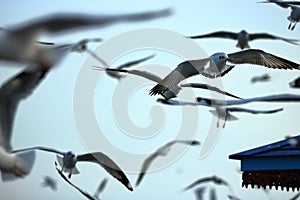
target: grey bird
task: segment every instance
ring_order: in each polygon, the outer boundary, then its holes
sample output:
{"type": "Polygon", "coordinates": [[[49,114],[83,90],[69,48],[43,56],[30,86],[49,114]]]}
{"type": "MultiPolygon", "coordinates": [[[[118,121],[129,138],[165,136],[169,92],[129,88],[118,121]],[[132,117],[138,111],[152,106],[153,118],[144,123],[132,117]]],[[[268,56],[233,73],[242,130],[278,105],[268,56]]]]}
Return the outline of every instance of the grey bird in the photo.
{"type": "Polygon", "coordinates": [[[53,178],[50,176],[44,176],[43,181],[41,184],[42,187],[49,187],[51,190],[56,191],[57,189],[57,181],[53,178]]]}
{"type": "Polygon", "coordinates": [[[228,183],[228,182],[221,178],[216,176],[210,176],[212,177],[207,177],[201,178],[195,181],[189,185],[183,188],[182,191],[186,191],[191,189],[197,186],[201,185],[205,183],[211,182],[218,185],[223,185],[229,187],[231,186],[228,183]]]}
{"type": "Polygon", "coordinates": [[[97,188],[97,189],[93,195],[94,198],[99,199],[100,199],[99,196],[104,190],[108,182],[108,178],[104,178],[99,184],[97,188]]]}
{"type": "Polygon", "coordinates": [[[115,178],[125,186],[128,190],[133,191],[133,189],[128,179],[124,173],[121,169],[113,160],[103,153],[101,152],[96,152],[84,154],[76,155],[71,151],[65,152],[60,151],[53,148],[37,146],[38,147],[33,147],[22,149],[12,151],[15,152],[20,152],[36,150],[44,151],[52,153],[55,153],[57,156],[57,160],[59,164],[62,168],[61,167],[61,171],[67,172],[69,174],[68,176],[70,179],[72,174],[79,174],[79,170],[75,167],[78,162],[90,162],[98,164],[112,176],[115,178]]]}
{"type": "MultiPolygon", "coordinates": [[[[188,84],[183,84],[174,86],[172,89],[166,91],[161,94],[166,100],[177,97],[177,94],[181,91],[182,87],[200,88],[212,91],[229,96],[240,99],[242,98],[222,90],[216,87],[208,85],[209,84],[193,83],[186,83],[188,84]]],[[[156,83],[159,83],[163,80],[160,77],[150,72],[145,71],[141,70],[134,70],[136,69],[131,70],[123,69],[105,68],[97,66],[94,66],[96,70],[100,70],[108,72],[111,72],[126,73],[142,77],[152,81],[156,83]]]]}
{"type": "Polygon", "coordinates": [[[170,9],[163,9],[163,10],[144,12],[130,14],[108,15],[96,15],[73,13],[58,13],[39,17],[14,25],[0,29],[0,59],[5,60],[24,63],[37,63],[40,65],[49,64],[44,62],[38,56],[41,45],[35,42],[41,34],[46,33],[54,35],[66,33],[71,31],[86,30],[90,28],[104,28],[118,23],[135,22],[141,22],[168,16],[169,16],[173,13],[170,9]]]}
{"type": "Polygon", "coordinates": [[[64,180],[70,185],[76,189],[78,191],[89,200],[99,200],[95,198],[87,192],[83,190],[74,184],[66,177],[65,176],[61,170],[57,168],[57,163],[55,162],[56,169],[58,173],[63,179],[64,180]]]}
{"type": "Polygon", "coordinates": [[[196,197],[196,200],[204,200],[204,195],[206,188],[207,187],[198,187],[200,188],[196,188],[194,192],[196,197]]]}
{"type": "Polygon", "coordinates": [[[300,66],[299,64],[277,56],[257,49],[248,49],[241,51],[237,52],[228,54],[224,53],[216,53],[207,58],[195,60],[188,60],[181,63],[171,72],[158,84],[150,90],[149,94],[154,95],[161,94],[177,85],[182,81],[190,77],[201,74],[209,77],[214,78],[226,75],[235,66],[227,65],[227,61],[234,64],[250,64],[259,65],[270,68],[277,69],[291,69],[289,70],[295,69],[299,70],[300,66]]]}
{"type": "Polygon", "coordinates": [[[287,18],[290,22],[288,28],[290,30],[294,30],[294,27],[295,29],[297,23],[300,22],[300,2],[298,1],[289,1],[271,0],[266,0],[268,1],[258,2],[261,3],[274,3],[279,6],[283,8],[289,8],[291,9],[291,13],[290,14],[287,18]]]}
{"type": "Polygon", "coordinates": [[[187,145],[196,146],[200,145],[200,142],[195,140],[174,140],[172,141],[167,143],[148,156],[144,161],[143,163],[136,182],[136,186],[138,186],[141,182],[144,176],[149,168],[151,164],[157,157],[162,156],[166,156],[170,150],[172,145],[179,144],[183,144],[187,145]]]}
{"type": "Polygon", "coordinates": [[[266,82],[270,81],[271,77],[269,74],[262,74],[264,75],[256,76],[252,77],[250,81],[251,81],[252,84],[259,82],[266,82]]]}
{"type": "Polygon", "coordinates": [[[249,48],[250,48],[249,42],[255,40],[260,39],[264,39],[281,40],[290,43],[290,44],[299,45],[297,42],[299,42],[300,40],[281,37],[267,33],[249,33],[245,30],[241,30],[241,31],[237,33],[228,31],[219,31],[206,34],[193,36],[191,36],[187,37],[193,39],[212,38],[223,38],[227,39],[238,40],[237,41],[236,47],[238,47],[242,49],[249,48]]]}
{"type": "Polygon", "coordinates": [[[289,86],[292,88],[298,89],[299,87],[300,89],[300,77],[297,78],[293,80],[294,81],[289,82],[289,86]]]}

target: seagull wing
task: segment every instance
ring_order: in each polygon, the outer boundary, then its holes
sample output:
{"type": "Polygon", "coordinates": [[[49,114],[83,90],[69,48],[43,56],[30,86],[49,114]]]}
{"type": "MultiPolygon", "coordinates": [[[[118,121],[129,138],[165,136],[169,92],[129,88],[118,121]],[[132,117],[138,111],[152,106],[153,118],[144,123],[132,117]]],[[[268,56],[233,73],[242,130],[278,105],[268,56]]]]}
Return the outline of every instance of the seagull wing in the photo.
{"type": "Polygon", "coordinates": [[[24,99],[30,95],[47,73],[47,70],[43,70],[36,67],[31,67],[33,68],[28,68],[23,71],[7,81],[1,86],[0,91],[0,145],[10,151],[11,147],[10,145],[10,141],[13,123],[14,123],[15,113],[20,100],[24,99]]]}
{"type": "Polygon", "coordinates": [[[215,32],[207,34],[194,36],[189,36],[188,38],[194,39],[207,38],[224,38],[236,40],[238,36],[238,34],[236,33],[224,31],[217,31],[219,32],[215,32]]]}
{"type": "Polygon", "coordinates": [[[206,189],[206,187],[198,187],[200,188],[196,188],[194,192],[196,197],[196,200],[203,200],[204,198],[204,193],[206,189]]]}
{"type": "Polygon", "coordinates": [[[208,85],[209,84],[193,83],[189,83],[187,84],[182,84],[179,86],[184,87],[190,87],[195,88],[208,89],[208,90],[216,92],[222,94],[233,97],[234,98],[241,99],[243,99],[237,96],[222,90],[216,87],[208,85]]]}
{"type": "Polygon", "coordinates": [[[227,109],[227,111],[232,112],[245,112],[253,114],[270,114],[282,111],[283,109],[284,108],[269,110],[258,110],[248,109],[236,107],[230,107],[225,109],[227,109]]]}
{"type": "Polygon", "coordinates": [[[204,70],[205,70],[205,66],[209,63],[210,63],[210,58],[205,58],[207,59],[193,60],[185,61],[179,64],[177,68],[175,69],[170,73],[158,84],[150,90],[149,94],[152,95],[162,94],[166,91],[171,89],[182,81],[188,78],[199,74],[204,70]]]}
{"type": "Polygon", "coordinates": [[[212,181],[212,178],[210,177],[205,177],[207,178],[202,178],[195,181],[189,185],[182,189],[182,191],[186,191],[191,189],[200,184],[207,182],[212,181]]]}
{"type": "Polygon", "coordinates": [[[209,199],[212,200],[217,200],[217,196],[215,188],[210,188],[209,199]]]}
{"type": "Polygon", "coordinates": [[[162,10],[137,13],[132,14],[110,15],[95,15],[83,14],[59,13],[51,15],[39,17],[28,22],[8,30],[13,31],[16,33],[25,34],[27,33],[30,34],[40,32],[42,31],[52,33],[60,32],[75,29],[91,27],[95,26],[104,27],[118,23],[123,22],[139,22],[167,16],[171,15],[172,13],[170,9],[166,9],[162,10]]]}
{"type": "Polygon", "coordinates": [[[228,54],[228,61],[235,64],[243,64],[245,63],[259,65],[271,68],[284,69],[300,69],[300,65],[291,61],[285,59],[257,49],[249,49],[247,50],[241,51],[234,53],[228,54]]]}
{"type": "Polygon", "coordinates": [[[122,69],[134,66],[146,61],[154,57],[155,56],[153,53],[152,55],[136,60],[125,63],[117,67],[116,69],[122,69]]]}
{"type": "Polygon", "coordinates": [[[194,146],[200,145],[201,143],[199,141],[195,140],[174,140],[170,142],[165,145],[165,147],[169,147],[173,145],[174,144],[179,144],[177,143],[181,144],[184,144],[194,146]]]}
{"type": "Polygon", "coordinates": [[[90,153],[77,156],[77,161],[93,162],[98,164],[102,167],[111,175],[119,181],[126,187],[131,191],[133,191],[133,189],[128,179],[124,173],[116,163],[110,158],[104,154],[100,152],[96,152],[94,153],[90,153]]]}
{"type": "Polygon", "coordinates": [[[37,147],[33,147],[21,149],[14,150],[10,153],[17,153],[26,151],[37,150],[49,152],[61,155],[63,156],[64,154],[64,152],[62,152],[53,148],[48,147],[36,146],[37,147]]]}
{"type": "Polygon", "coordinates": [[[108,180],[108,178],[104,178],[100,183],[95,193],[94,192],[94,197],[98,197],[100,193],[102,193],[104,190],[107,184],[108,180]]]}
{"type": "Polygon", "coordinates": [[[266,0],[268,1],[259,2],[262,3],[274,3],[279,6],[283,8],[289,8],[290,6],[287,2],[275,0],[266,0]]]}
{"type": "Polygon", "coordinates": [[[159,156],[159,152],[155,152],[153,153],[145,159],[143,163],[138,177],[135,185],[138,186],[141,182],[143,178],[150,166],[153,161],[154,160],[159,156]]]}
{"type": "Polygon", "coordinates": [[[295,39],[291,39],[280,37],[266,33],[257,33],[255,34],[249,34],[249,40],[251,41],[257,39],[267,39],[282,40],[289,43],[296,45],[300,45],[296,42],[299,42],[300,40],[295,39]]]}

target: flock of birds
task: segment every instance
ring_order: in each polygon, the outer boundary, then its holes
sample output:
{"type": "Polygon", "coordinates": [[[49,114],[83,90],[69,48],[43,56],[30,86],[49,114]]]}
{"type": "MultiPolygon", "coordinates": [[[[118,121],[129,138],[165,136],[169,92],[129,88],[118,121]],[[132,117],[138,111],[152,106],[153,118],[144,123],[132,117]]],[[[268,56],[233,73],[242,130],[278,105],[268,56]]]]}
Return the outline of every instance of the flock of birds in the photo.
{"type": "MultiPolygon", "coordinates": [[[[211,113],[224,121],[237,119],[231,112],[245,112],[255,114],[269,114],[282,111],[282,108],[270,110],[254,110],[231,106],[254,102],[300,102],[300,95],[288,94],[282,94],[245,99],[222,90],[216,87],[205,84],[198,83],[180,84],[184,80],[196,75],[202,75],[212,79],[224,76],[237,65],[244,64],[258,65],[273,69],[300,70],[300,64],[259,49],[250,49],[249,42],[256,39],[265,39],[280,40],[298,46],[300,40],[281,37],[266,33],[249,33],[244,30],[238,33],[222,31],[195,36],[185,36],[191,39],[199,39],[216,37],[237,40],[237,46],[243,50],[232,53],[219,52],[208,57],[195,60],[187,60],[178,64],[176,68],[164,77],[160,77],[150,72],[128,68],[155,57],[153,55],[123,64],[113,69],[101,59],[101,55],[97,55],[86,46],[90,42],[101,42],[100,38],[85,39],[72,44],[58,45],[54,43],[39,41],[39,36],[44,33],[51,34],[65,33],[87,28],[101,28],[120,23],[140,22],[170,16],[173,12],[169,9],[133,14],[113,15],[58,14],[43,17],[0,29],[0,60],[30,65],[22,71],[1,85],[0,92],[0,166],[3,181],[9,181],[29,174],[33,166],[36,151],[54,153],[57,157],[55,164],[58,173],[64,180],[76,189],[88,199],[99,199],[99,195],[104,189],[107,184],[107,177],[102,181],[94,195],[85,192],[69,180],[73,174],[79,174],[76,164],[80,162],[90,162],[98,164],[131,192],[134,189],[126,175],[118,164],[102,152],[95,152],[76,155],[72,151],[64,152],[48,147],[37,146],[21,149],[12,149],[11,144],[11,138],[15,115],[19,102],[30,95],[51,69],[55,67],[68,53],[77,52],[87,52],[100,62],[103,66],[93,66],[95,70],[105,71],[109,76],[121,80],[126,74],[130,74],[143,77],[157,83],[149,92],[150,95],[161,95],[157,102],[169,105],[178,106],[190,105],[195,106],[208,106],[212,108],[211,113]],[[237,99],[235,100],[221,100],[198,97],[195,102],[182,102],[174,99],[182,89],[187,87],[207,89],[237,99]],[[64,172],[68,173],[68,177],[65,176],[64,172]]],[[[166,156],[173,145],[178,144],[193,146],[199,146],[201,142],[194,140],[175,140],[167,143],[148,156],[143,163],[135,185],[137,187],[143,179],[152,163],[158,156],[166,156]]],[[[300,2],[290,1],[269,0],[261,3],[273,3],[284,8],[291,8],[291,13],[288,19],[290,23],[288,28],[292,31],[300,20],[300,2]]],[[[197,187],[207,182],[224,185],[230,187],[229,183],[219,177],[213,176],[199,179],[184,188],[183,192],[195,188],[196,199],[201,200],[206,187],[197,187]]],[[[57,190],[56,181],[47,175],[42,183],[42,187],[48,187],[53,190],[57,190]]],[[[261,76],[252,78],[251,83],[269,81],[270,77],[267,73],[261,76]]],[[[290,87],[300,88],[300,78],[289,83],[290,87]]],[[[216,199],[215,189],[211,187],[210,194],[210,200],[216,199]]],[[[229,199],[237,199],[230,188],[229,199]]]]}

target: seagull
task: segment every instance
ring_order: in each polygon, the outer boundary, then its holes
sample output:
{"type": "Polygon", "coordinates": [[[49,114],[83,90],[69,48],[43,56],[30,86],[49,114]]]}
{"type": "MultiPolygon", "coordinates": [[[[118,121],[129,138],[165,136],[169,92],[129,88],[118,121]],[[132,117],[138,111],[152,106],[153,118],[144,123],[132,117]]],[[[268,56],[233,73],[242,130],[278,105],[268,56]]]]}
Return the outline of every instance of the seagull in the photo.
{"type": "Polygon", "coordinates": [[[217,200],[216,189],[214,188],[210,188],[209,199],[212,200],[217,200]]]}
{"type": "Polygon", "coordinates": [[[196,200],[204,200],[204,196],[203,198],[204,194],[204,193],[206,189],[206,187],[200,187],[196,189],[195,188],[194,194],[195,192],[196,200]]]}
{"type": "Polygon", "coordinates": [[[294,81],[289,82],[289,86],[292,88],[300,88],[300,77],[297,78],[293,80],[294,81]]]}
{"type": "Polygon", "coordinates": [[[249,48],[250,48],[249,42],[253,40],[260,39],[266,39],[281,40],[290,43],[290,44],[299,45],[297,42],[299,42],[300,40],[294,39],[290,39],[277,36],[267,33],[249,33],[245,30],[241,30],[241,31],[237,33],[226,31],[219,31],[206,34],[202,35],[192,36],[187,37],[192,39],[211,38],[224,38],[228,39],[237,40],[238,41],[236,47],[238,47],[242,49],[249,48]]]}
{"type": "Polygon", "coordinates": [[[144,176],[149,168],[151,164],[157,157],[162,156],[166,156],[170,150],[172,145],[178,144],[182,144],[194,146],[200,145],[200,142],[195,140],[174,140],[172,141],[167,143],[148,156],[144,161],[141,168],[139,175],[136,182],[136,186],[138,186],[141,182],[144,176]]]}
{"type": "Polygon", "coordinates": [[[56,191],[57,189],[57,183],[55,179],[54,179],[50,176],[45,176],[42,183],[41,184],[42,187],[49,187],[51,190],[56,191]]]}
{"type": "Polygon", "coordinates": [[[98,187],[93,196],[94,198],[99,199],[100,192],[101,193],[102,193],[106,186],[108,181],[108,178],[104,178],[100,183],[98,187]]]}
{"type": "Polygon", "coordinates": [[[133,191],[133,189],[128,179],[124,173],[120,168],[113,160],[103,153],[101,152],[97,152],[89,153],[85,154],[75,155],[72,151],[62,152],[53,148],[39,146],[33,147],[22,149],[12,151],[15,152],[20,152],[37,150],[44,151],[56,154],[58,163],[61,167],[61,170],[70,174],[68,176],[70,179],[72,174],[79,174],[79,170],[76,167],[77,162],[90,162],[98,164],[106,170],[109,174],[115,178],[125,186],[128,190],[133,191]]]}
{"type": "Polygon", "coordinates": [[[244,112],[254,114],[270,114],[282,111],[284,109],[282,108],[270,110],[256,110],[243,108],[237,107],[228,107],[224,105],[220,105],[212,103],[214,101],[208,102],[210,101],[202,101],[197,104],[198,103],[190,102],[184,102],[173,100],[158,99],[157,102],[169,105],[178,106],[186,106],[184,105],[196,106],[200,105],[212,107],[214,108],[214,110],[210,110],[211,113],[218,118],[217,125],[218,128],[220,119],[224,120],[223,128],[225,127],[226,121],[232,121],[237,120],[239,119],[230,113],[232,112],[244,112]]]}
{"type": "MultiPolygon", "coordinates": [[[[186,84],[181,84],[180,86],[176,85],[171,89],[166,91],[161,94],[166,100],[177,97],[177,95],[183,87],[201,88],[216,92],[222,94],[236,98],[241,99],[241,98],[235,95],[231,94],[216,87],[208,85],[209,84],[193,83],[188,83],[186,84]]],[[[160,83],[163,79],[152,73],[146,71],[140,70],[129,70],[125,69],[111,68],[107,68],[96,66],[94,66],[96,70],[100,70],[108,72],[112,72],[125,73],[131,74],[145,78],[152,81],[156,83],[160,83]]]]}
{"type": "Polygon", "coordinates": [[[295,29],[297,23],[300,22],[300,2],[298,1],[289,1],[271,0],[267,0],[259,3],[274,3],[279,6],[283,8],[291,8],[291,12],[287,19],[291,22],[290,23],[288,27],[289,30],[294,30],[294,27],[295,29]]]}
{"type": "Polygon", "coordinates": [[[94,15],[74,13],[58,13],[39,17],[14,25],[0,29],[0,59],[3,60],[25,63],[37,63],[40,65],[48,65],[48,62],[44,63],[39,57],[39,52],[41,45],[35,42],[41,34],[46,33],[54,35],[55,34],[60,34],[81,29],[94,28],[92,27],[104,28],[118,23],[133,22],[142,22],[148,20],[169,16],[172,14],[171,9],[164,9],[162,10],[145,12],[130,14],[108,15],[94,15]]]}
{"type": "Polygon", "coordinates": [[[258,49],[248,49],[233,53],[227,54],[223,52],[221,53],[216,53],[207,58],[195,60],[188,60],[181,63],[158,84],[150,90],[149,94],[154,95],[161,94],[177,85],[182,81],[188,78],[199,74],[211,76],[213,78],[226,75],[234,66],[230,65],[227,65],[227,61],[234,64],[252,64],[264,66],[269,68],[290,70],[295,69],[300,70],[300,65],[291,61],[285,59],[271,54],[258,49]]]}
{"type": "Polygon", "coordinates": [[[91,195],[77,186],[75,185],[66,177],[65,176],[60,169],[57,168],[57,163],[55,162],[56,169],[60,176],[69,184],[77,190],[84,196],[88,199],[91,200],[98,200],[95,198],[91,195]]]}
{"type": "Polygon", "coordinates": [[[191,184],[182,189],[182,191],[186,191],[191,189],[195,187],[204,183],[211,182],[215,183],[213,184],[228,186],[226,187],[230,187],[230,186],[226,180],[225,182],[225,180],[214,175],[214,176],[202,178],[195,181],[191,184]]]}
{"type": "Polygon", "coordinates": [[[257,82],[266,82],[270,80],[271,78],[272,77],[268,74],[264,74],[260,76],[255,76],[251,78],[251,83],[253,84],[257,82]]]}

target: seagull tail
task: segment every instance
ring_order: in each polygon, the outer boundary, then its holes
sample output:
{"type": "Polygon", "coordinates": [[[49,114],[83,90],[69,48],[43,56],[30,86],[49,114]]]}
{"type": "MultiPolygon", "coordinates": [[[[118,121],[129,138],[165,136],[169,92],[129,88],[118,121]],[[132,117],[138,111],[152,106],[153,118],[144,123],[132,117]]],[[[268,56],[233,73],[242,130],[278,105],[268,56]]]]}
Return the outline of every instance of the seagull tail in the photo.
{"type": "MultiPolygon", "coordinates": [[[[27,152],[22,152],[14,154],[19,158],[19,159],[23,167],[27,174],[29,174],[31,171],[33,167],[35,159],[35,151],[25,151],[27,152]]],[[[14,174],[9,172],[1,171],[1,177],[4,182],[9,181],[13,181],[21,177],[19,177],[14,174]]]]}

